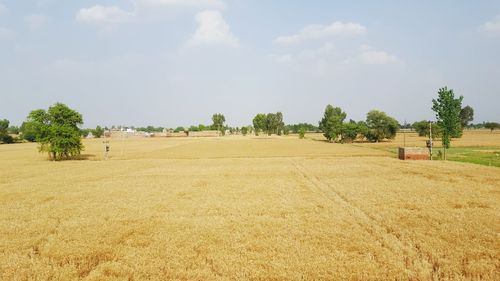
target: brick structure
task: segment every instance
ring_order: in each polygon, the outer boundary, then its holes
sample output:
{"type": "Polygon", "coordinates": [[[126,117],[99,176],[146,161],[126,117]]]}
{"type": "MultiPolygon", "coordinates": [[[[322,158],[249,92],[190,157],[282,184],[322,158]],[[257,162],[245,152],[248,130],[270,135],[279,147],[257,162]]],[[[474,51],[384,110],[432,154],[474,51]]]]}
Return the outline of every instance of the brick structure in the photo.
{"type": "Polygon", "coordinates": [[[413,147],[400,147],[399,150],[399,159],[402,160],[429,160],[429,151],[427,148],[413,147]]]}

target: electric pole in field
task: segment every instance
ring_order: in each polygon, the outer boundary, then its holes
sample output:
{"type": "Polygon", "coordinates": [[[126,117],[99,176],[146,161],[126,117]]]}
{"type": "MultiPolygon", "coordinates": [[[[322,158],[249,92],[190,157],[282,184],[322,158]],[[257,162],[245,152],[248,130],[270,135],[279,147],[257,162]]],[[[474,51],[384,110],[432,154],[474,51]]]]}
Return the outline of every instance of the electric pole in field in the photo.
{"type": "Polygon", "coordinates": [[[429,139],[428,144],[430,155],[430,160],[432,160],[433,149],[432,134],[432,121],[429,121],[429,139]]]}

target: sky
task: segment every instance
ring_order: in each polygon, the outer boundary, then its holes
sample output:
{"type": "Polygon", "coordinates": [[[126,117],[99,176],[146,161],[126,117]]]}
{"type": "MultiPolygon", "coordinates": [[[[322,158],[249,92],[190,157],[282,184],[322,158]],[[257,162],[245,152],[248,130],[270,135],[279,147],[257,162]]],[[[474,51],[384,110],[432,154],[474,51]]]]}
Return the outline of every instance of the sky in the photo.
{"type": "Polygon", "coordinates": [[[85,127],[120,125],[176,127],[211,123],[212,113],[223,113],[229,126],[250,125],[255,114],[282,111],[286,123],[306,122],[316,124],[321,118],[327,104],[341,107],[347,114],[347,119],[364,120],[368,111],[377,108],[398,119],[401,123],[434,118],[431,106],[439,88],[446,86],[464,97],[463,105],[471,105],[475,111],[475,123],[500,120],[500,1],[390,1],[206,0],[102,0],[74,1],[52,0],[0,0],[0,119],[6,118],[14,125],[20,125],[31,110],[48,107],[59,101],[82,113],[85,127]]]}

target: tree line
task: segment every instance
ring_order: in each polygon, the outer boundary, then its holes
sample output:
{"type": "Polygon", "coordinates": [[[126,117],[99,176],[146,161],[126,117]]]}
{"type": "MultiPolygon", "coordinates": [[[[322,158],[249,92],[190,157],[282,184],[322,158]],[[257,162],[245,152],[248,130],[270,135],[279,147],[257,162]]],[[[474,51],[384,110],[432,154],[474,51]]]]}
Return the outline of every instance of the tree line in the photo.
{"type": "MultiPolygon", "coordinates": [[[[365,120],[357,122],[351,119],[346,122],[347,114],[340,108],[329,104],[325,108],[322,119],[318,122],[318,126],[306,123],[292,124],[285,125],[282,112],[256,114],[252,121],[252,125],[240,127],[231,127],[226,125],[226,117],[221,113],[212,114],[212,124],[185,127],[178,127],[173,131],[193,131],[216,130],[223,136],[228,130],[230,134],[248,134],[287,135],[291,132],[297,134],[303,139],[306,132],[322,132],[326,139],[330,142],[348,143],[357,140],[363,140],[374,142],[393,139],[401,128],[412,128],[421,136],[429,137],[432,129],[432,137],[441,139],[444,149],[448,149],[451,145],[451,139],[461,137],[464,128],[486,128],[491,130],[500,129],[500,124],[496,122],[487,122],[480,124],[472,124],[474,117],[474,109],[469,106],[462,107],[463,96],[456,98],[452,89],[444,88],[439,89],[437,99],[432,99],[432,109],[436,115],[436,122],[420,121],[411,124],[401,124],[394,118],[379,110],[373,110],[367,113],[365,120]]],[[[73,157],[79,155],[84,148],[80,138],[91,133],[96,137],[100,137],[109,129],[98,126],[94,129],[80,129],[79,126],[83,124],[83,119],[81,114],[62,103],[57,103],[47,109],[38,109],[30,112],[25,122],[19,127],[9,126],[9,121],[5,119],[0,120],[0,143],[11,143],[19,140],[11,136],[20,134],[22,139],[32,142],[38,142],[40,152],[48,153],[49,157],[54,160],[73,157]]],[[[163,131],[162,127],[148,126],[137,128],[138,131],[153,132],[163,131]]]]}

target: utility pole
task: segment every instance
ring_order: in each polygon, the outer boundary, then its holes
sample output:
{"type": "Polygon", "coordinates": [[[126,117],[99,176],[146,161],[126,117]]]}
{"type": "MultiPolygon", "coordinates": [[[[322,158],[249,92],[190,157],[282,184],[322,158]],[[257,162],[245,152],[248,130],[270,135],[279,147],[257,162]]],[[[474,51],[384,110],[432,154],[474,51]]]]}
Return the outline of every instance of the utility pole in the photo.
{"type": "Polygon", "coordinates": [[[404,139],[404,143],[403,147],[406,147],[406,130],[407,124],[405,119],[404,121],[404,126],[403,131],[404,139]]]}
{"type": "Polygon", "coordinates": [[[432,121],[429,121],[429,146],[430,156],[430,160],[432,160],[433,149],[432,136],[432,121]]]}

